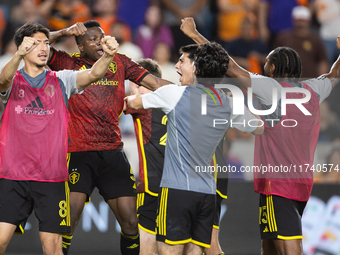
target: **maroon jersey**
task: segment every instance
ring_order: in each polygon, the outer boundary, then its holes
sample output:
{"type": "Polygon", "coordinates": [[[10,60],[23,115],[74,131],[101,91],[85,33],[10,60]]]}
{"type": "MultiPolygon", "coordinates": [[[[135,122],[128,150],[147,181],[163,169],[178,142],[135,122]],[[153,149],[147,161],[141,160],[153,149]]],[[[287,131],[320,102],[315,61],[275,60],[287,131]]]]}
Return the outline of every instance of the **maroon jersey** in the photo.
{"type": "MultiPolygon", "coordinates": [[[[123,99],[125,96],[124,80],[128,79],[138,84],[148,73],[148,72],[130,59],[127,56],[117,53],[103,78],[97,82],[92,84],[85,89],[83,93],[74,95],[69,100],[68,107],[71,117],[69,122],[68,133],[69,140],[68,149],[69,152],[87,151],[99,151],[117,149],[123,149],[123,144],[120,131],[118,119],[123,109],[123,99]]],[[[78,53],[70,55],[66,52],[54,50],[53,55],[48,64],[52,70],[61,70],[65,69],[76,70],[90,69],[94,63],[87,61],[83,58],[78,53]]]]}
{"type": "Polygon", "coordinates": [[[133,118],[139,157],[139,178],[137,192],[145,192],[153,196],[157,196],[163,170],[165,149],[167,134],[167,116],[163,111],[156,109],[134,111],[127,107],[125,114],[131,114],[133,118]]]}

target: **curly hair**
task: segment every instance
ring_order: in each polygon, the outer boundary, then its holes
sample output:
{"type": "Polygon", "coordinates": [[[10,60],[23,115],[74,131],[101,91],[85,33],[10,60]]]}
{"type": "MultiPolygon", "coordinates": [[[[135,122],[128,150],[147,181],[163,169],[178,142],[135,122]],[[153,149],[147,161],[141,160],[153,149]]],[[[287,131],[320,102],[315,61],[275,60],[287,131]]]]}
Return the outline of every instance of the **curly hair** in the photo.
{"type": "Polygon", "coordinates": [[[49,40],[49,36],[50,32],[49,29],[40,24],[36,22],[27,22],[16,31],[13,39],[17,47],[19,47],[22,43],[25,36],[30,37],[35,34],[39,32],[44,33],[49,40]]]}
{"type": "Polygon", "coordinates": [[[294,78],[294,80],[298,80],[298,79],[301,75],[302,68],[301,65],[301,60],[297,52],[291,48],[287,47],[278,47],[270,54],[269,63],[274,65],[275,66],[275,70],[273,74],[273,78],[282,78],[286,77],[290,79],[294,78]]]}
{"type": "Polygon", "coordinates": [[[195,60],[194,64],[196,68],[196,75],[197,79],[202,78],[220,78],[225,76],[228,69],[229,57],[227,51],[219,44],[214,42],[212,43],[207,43],[199,46],[196,51],[195,56],[195,60]]]}

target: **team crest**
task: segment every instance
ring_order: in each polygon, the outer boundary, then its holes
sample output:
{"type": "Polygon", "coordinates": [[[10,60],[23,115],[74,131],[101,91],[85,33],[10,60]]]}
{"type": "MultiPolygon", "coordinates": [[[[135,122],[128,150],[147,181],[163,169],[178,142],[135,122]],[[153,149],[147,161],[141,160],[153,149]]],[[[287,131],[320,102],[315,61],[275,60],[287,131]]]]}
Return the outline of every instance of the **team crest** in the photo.
{"type": "Polygon", "coordinates": [[[110,72],[115,73],[117,70],[117,66],[116,62],[111,62],[110,66],[109,67],[109,71],[112,71],[110,72]]]}
{"type": "Polygon", "coordinates": [[[80,175],[78,172],[72,172],[69,176],[69,181],[73,184],[77,183],[79,181],[80,175]]]}
{"type": "Polygon", "coordinates": [[[51,97],[54,95],[55,91],[55,87],[52,85],[46,85],[45,89],[44,90],[47,95],[51,97]]]}

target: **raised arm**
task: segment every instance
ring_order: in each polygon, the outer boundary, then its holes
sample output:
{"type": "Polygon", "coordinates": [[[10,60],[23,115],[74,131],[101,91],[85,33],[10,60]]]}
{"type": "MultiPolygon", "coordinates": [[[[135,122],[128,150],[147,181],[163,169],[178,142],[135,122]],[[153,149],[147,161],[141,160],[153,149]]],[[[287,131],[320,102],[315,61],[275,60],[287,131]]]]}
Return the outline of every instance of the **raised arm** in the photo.
{"type": "Polygon", "coordinates": [[[199,45],[206,43],[209,43],[209,40],[208,40],[202,35],[197,31],[195,23],[193,18],[191,17],[187,17],[183,19],[182,18],[182,23],[180,27],[180,28],[184,34],[193,40],[199,45]]]}
{"type": "Polygon", "coordinates": [[[20,62],[24,57],[26,55],[33,51],[38,45],[38,40],[32,37],[24,37],[22,44],[19,47],[17,51],[9,62],[5,65],[0,74],[0,92],[4,92],[8,90],[10,87],[12,83],[13,78],[19,66],[20,62]]]}
{"type": "MultiPolygon", "coordinates": [[[[78,36],[82,35],[86,32],[87,28],[82,24],[84,23],[77,23],[69,27],[58,31],[54,31],[50,33],[50,39],[49,37],[50,45],[58,39],[64,36],[78,36]]],[[[49,56],[49,61],[51,57],[52,57],[54,49],[51,47],[50,53],[49,56]]]]}
{"type": "Polygon", "coordinates": [[[101,40],[101,44],[104,51],[104,55],[93,65],[91,69],[88,69],[80,71],[79,72],[77,76],[77,86],[78,90],[82,90],[86,88],[87,86],[103,77],[108,69],[110,64],[112,61],[114,56],[118,49],[119,44],[117,42],[115,38],[110,36],[106,36],[101,40]]]}
{"type": "MultiPolygon", "coordinates": [[[[332,88],[333,88],[339,83],[340,71],[340,54],[338,58],[335,62],[334,62],[331,68],[329,73],[324,75],[326,77],[330,79],[332,84],[332,88]]],[[[338,50],[340,50],[340,36],[338,36],[336,41],[338,50]]]]}
{"type": "Polygon", "coordinates": [[[64,36],[77,36],[84,35],[87,29],[83,24],[79,22],[67,28],[59,30],[60,31],[54,31],[50,33],[50,39],[49,37],[50,45],[58,39],[64,36]]]}
{"type": "MultiPolygon", "coordinates": [[[[238,81],[240,81],[239,85],[245,88],[250,87],[251,85],[250,76],[248,72],[237,64],[233,59],[229,56],[230,61],[229,62],[228,70],[226,74],[227,75],[231,78],[243,78],[238,81]],[[244,78],[248,78],[249,79],[244,79],[244,78]]],[[[189,17],[187,18],[182,19],[181,29],[185,35],[192,39],[199,45],[210,42],[202,35],[197,31],[195,23],[193,17],[189,17]]]]}

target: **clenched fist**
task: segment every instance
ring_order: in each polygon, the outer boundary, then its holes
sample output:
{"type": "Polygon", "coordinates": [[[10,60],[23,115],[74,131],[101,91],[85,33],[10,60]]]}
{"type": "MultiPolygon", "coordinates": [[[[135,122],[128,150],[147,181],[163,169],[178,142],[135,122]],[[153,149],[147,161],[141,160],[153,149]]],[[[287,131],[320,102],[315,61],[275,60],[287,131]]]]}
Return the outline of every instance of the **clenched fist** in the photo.
{"type": "Polygon", "coordinates": [[[63,35],[68,36],[79,36],[84,35],[87,30],[83,23],[79,22],[63,30],[63,35]]]}
{"type": "Polygon", "coordinates": [[[32,37],[24,37],[22,44],[19,47],[17,52],[19,55],[23,57],[31,52],[38,46],[38,40],[32,37]]]}
{"type": "Polygon", "coordinates": [[[118,49],[119,45],[115,38],[110,36],[105,36],[101,41],[101,45],[105,53],[111,56],[114,56],[118,49]]]}
{"type": "Polygon", "coordinates": [[[188,17],[181,20],[182,24],[181,24],[180,28],[184,34],[191,38],[191,37],[197,33],[196,28],[196,26],[193,18],[192,17],[188,17]]]}

